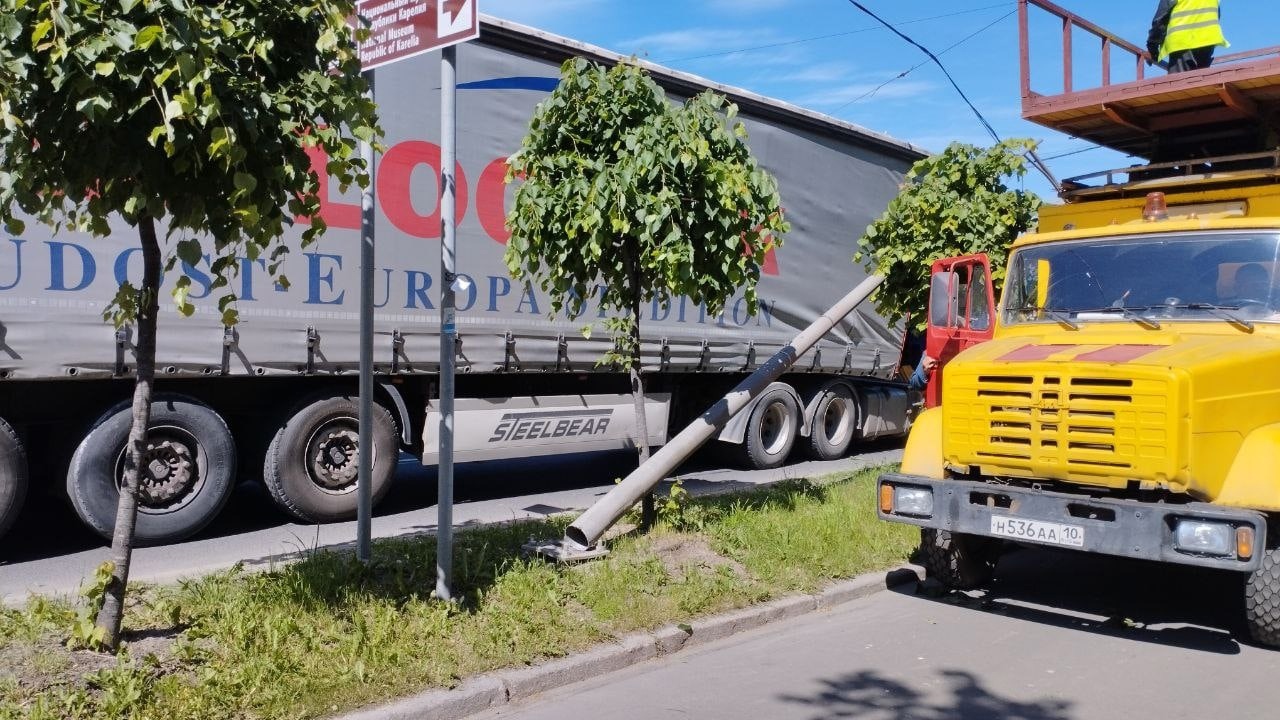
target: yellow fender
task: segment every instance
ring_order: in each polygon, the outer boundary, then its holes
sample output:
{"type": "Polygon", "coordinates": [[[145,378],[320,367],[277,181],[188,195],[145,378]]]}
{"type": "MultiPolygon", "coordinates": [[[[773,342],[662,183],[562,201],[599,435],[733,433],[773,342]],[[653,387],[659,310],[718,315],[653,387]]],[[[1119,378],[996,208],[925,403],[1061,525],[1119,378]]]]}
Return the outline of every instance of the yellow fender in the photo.
{"type": "Polygon", "coordinates": [[[1280,510],[1280,423],[1259,427],[1247,435],[1229,470],[1221,492],[1215,500],[1217,504],[1257,510],[1280,510]]]}
{"type": "Polygon", "coordinates": [[[936,479],[944,479],[942,408],[931,408],[920,414],[913,423],[904,452],[901,473],[936,479]]]}

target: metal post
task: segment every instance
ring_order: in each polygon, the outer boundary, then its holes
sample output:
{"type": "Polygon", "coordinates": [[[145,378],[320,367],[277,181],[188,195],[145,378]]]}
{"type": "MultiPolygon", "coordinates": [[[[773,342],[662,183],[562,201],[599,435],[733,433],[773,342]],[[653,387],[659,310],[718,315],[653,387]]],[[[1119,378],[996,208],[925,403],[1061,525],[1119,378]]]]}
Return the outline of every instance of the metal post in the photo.
{"type": "MultiPolygon", "coordinates": [[[[367,142],[360,142],[360,152],[371,179],[361,193],[360,311],[359,380],[359,419],[357,505],[357,557],[360,562],[367,563],[371,560],[372,468],[374,441],[372,435],[373,368],[375,229],[374,183],[375,158],[372,145],[367,142]]],[[[365,73],[371,97],[374,93],[374,70],[365,73]]]]}
{"type": "Polygon", "coordinates": [[[442,50],[441,75],[441,163],[439,184],[441,223],[441,313],[439,407],[440,416],[438,478],[437,562],[436,596],[443,600],[451,600],[453,560],[452,545],[453,486],[455,341],[457,336],[454,283],[457,279],[455,249],[456,99],[456,47],[450,46],[442,50]]]}
{"type": "Polygon", "coordinates": [[[1027,0],[1018,0],[1018,9],[1020,44],[1020,70],[1021,96],[1025,103],[1031,96],[1031,85],[1029,55],[1029,41],[1027,0]]]}

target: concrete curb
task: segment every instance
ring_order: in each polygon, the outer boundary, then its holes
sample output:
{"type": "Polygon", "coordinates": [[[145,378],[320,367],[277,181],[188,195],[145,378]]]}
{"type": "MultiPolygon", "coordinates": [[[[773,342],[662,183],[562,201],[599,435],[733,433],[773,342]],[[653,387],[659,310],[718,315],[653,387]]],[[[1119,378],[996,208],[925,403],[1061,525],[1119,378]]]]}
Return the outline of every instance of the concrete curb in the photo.
{"type": "Polygon", "coordinates": [[[578,654],[519,669],[500,670],[473,678],[450,690],[433,690],[385,704],[334,717],[330,720],[460,720],[471,715],[558,688],[618,671],[646,661],[719,640],[775,622],[796,618],[817,611],[827,610],[923,578],[923,569],[907,564],[884,573],[872,573],[836,583],[815,594],[789,597],[676,626],[669,626],[650,633],[638,633],[578,654]]]}

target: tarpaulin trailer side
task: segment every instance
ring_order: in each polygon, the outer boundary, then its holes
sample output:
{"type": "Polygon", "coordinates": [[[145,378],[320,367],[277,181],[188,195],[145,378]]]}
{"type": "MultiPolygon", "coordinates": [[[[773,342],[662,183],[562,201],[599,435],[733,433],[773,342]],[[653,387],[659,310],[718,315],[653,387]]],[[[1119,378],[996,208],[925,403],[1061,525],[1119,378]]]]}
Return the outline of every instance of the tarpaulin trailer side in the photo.
{"type": "MultiPolygon", "coordinates": [[[[209,260],[176,269],[191,278],[196,316],[182,319],[169,306],[162,310],[156,361],[160,394],[207,411],[205,421],[168,439],[188,448],[165,462],[186,463],[185,490],[168,478],[144,502],[140,532],[155,520],[154,540],[179,538],[211,519],[222,502],[193,502],[193,495],[231,485],[214,476],[232,459],[200,457],[201,433],[226,433],[243,472],[265,478],[280,505],[299,517],[318,521],[344,516],[354,508],[350,419],[341,398],[353,396],[358,365],[358,197],[327,180],[322,214],[330,230],[319,242],[289,254],[287,290],[270,279],[263,261],[244,261],[233,287],[242,321],[232,329],[222,327],[209,281],[209,260]]],[[[573,55],[617,63],[616,54],[488,17],[480,40],[459,47],[458,138],[458,268],[468,286],[458,293],[458,460],[628,447],[633,441],[625,374],[597,364],[609,348],[596,301],[579,318],[549,317],[550,301],[539,289],[509,275],[502,260],[507,234],[502,222],[514,191],[503,183],[506,158],[517,149],[536,105],[554,88],[560,62],[573,55]],[[580,329],[591,322],[598,328],[589,340],[580,329]]],[[[866,275],[852,260],[858,236],[895,195],[905,170],[923,154],[906,143],[780,102],[648,64],[655,78],[677,102],[711,86],[739,104],[754,155],[777,179],[791,229],[782,248],[770,255],[759,285],[760,312],[751,317],[740,294],[715,316],[683,297],[646,307],[641,323],[644,364],[649,380],[650,443],[664,443],[668,427],[778,349],[866,275]]],[[[43,483],[65,484],[71,492],[109,479],[114,469],[85,470],[85,444],[112,443],[100,421],[130,395],[132,333],[116,331],[100,319],[120,280],[141,275],[135,230],[118,222],[111,238],[99,239],[29,223],[23,236],[0,236],[0,418],[11,426],[43,483]]],[[[386,136],[375,180],[377,227],[375,362],[390,440],[432,462],[435,448],[429,413],[439,352],[438,87],[438,54],[427,54],[378,70],[377,99],[386,136]]],[[[796,366],[798,377],[778,389],[805,412],[793,434],[809,437],[816,405],[836,382],[860,436],[903,432],[907,403],[892,379],[902,346],[902,332],[865,307],[848,317],[796,366]]],[[[89,525],[110,500],[111,488],[73,503],[89,525]]],[[[750,417],[741,417],[721,438],[733,442],[751,441],[750,417]]],[[[383,450],[377,482],[384,484],[395,461],[383,450]]],[[[0,443],[5,463],[15,465],[19,456],[0,443]]]]}

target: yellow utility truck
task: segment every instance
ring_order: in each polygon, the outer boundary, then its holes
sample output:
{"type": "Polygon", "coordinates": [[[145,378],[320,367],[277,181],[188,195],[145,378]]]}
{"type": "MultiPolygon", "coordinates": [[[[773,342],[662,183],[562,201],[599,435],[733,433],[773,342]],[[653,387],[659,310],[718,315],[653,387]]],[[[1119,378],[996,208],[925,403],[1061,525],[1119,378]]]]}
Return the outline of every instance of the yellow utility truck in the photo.
{"type": "Polygon", "coordinates": [[[1117,556],[1238,571],[1247,575],[1243,600],[1249,632],[1260,643],[1280,647],[1280,156],[1272,123],[1280,106],[1280,53],[1276,49],[1221,58],[1212,67],[1188,73],[1143,77],[1143,51],[1047,1],[1021,0],[1024,118],[1151,161],[1064,182],[1063,203],[1042,208],[1038,231],[1019,238],[1010,254],[999,305],[991,307],[990,272],[984,257],[935,266],[930,305],[930,353],[944,358],[961,342],[939,374],[938,404],[922,413],[912,428],[901,470],[879,478],[880,517],[922,527],[922,562],[930,575],[952,588],[976,588],[991,579],[1002,544],[1012,541],[1117,556]],[[1049,11],[1068,28],[1101,37],[1106,70],[1101,87],[1074,90],[1070,47],[1064,48],[1063,92],[1047,95],[1031,92],[1026,25],[1028,9],[1049,11]],[[1114,51],[1134,54],[1138,78],[1113,84],[1109,75],[1114,51]]]}

